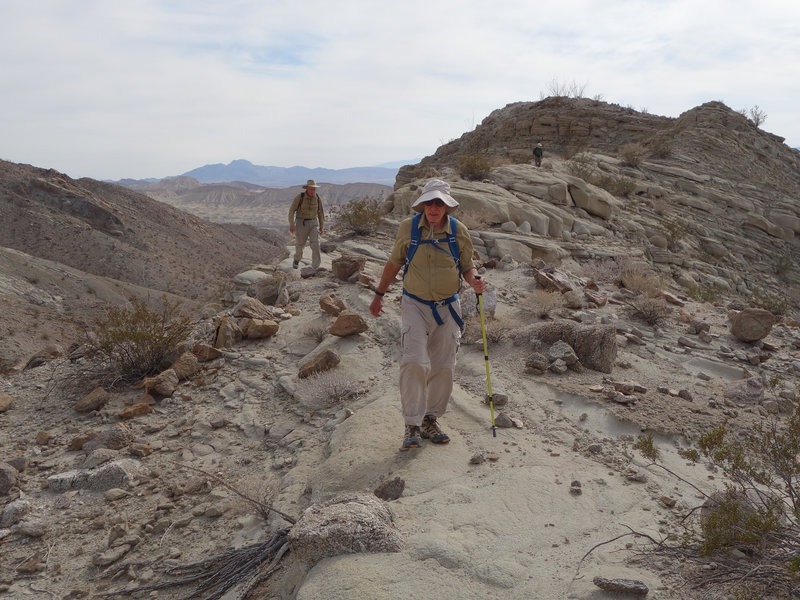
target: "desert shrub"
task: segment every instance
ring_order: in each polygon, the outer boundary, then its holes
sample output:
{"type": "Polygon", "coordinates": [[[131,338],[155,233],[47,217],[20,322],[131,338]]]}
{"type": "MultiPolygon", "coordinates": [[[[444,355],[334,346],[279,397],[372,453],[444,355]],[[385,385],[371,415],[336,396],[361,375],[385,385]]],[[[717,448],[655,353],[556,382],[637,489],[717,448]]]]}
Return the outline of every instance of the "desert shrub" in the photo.
{"type": "Polygon", "coordinates": [[[623,287],[637,294],[641,294],[647,297],[654,297],[660,294],[665,286],[665,280],[664,276],[651,271],[648,266],[640,262],[628,261],[620,267],[620,281],[623,287]]]}
{"type": "Polygon", "coordinates": [[[561,293],[549,291],[539,288],[531,291],[527,298],[527,308],[536,316],[540,318],[545,318],[553,311],[564,306],[564,299],[561,293]]]}
{"type": "Polygon", "coordinates": [[[641,161],[644,157],[646,153],[646,149],[642,144],[636,143],[629,143],[622,146],[620,150],[620,154],[622,158],[623,165],[631,167],[638,167],[641,161]]]}
{"type": "Polygon", "coordinates": [[[649,151],[651,157],[664,159],[670,157],[673,153],[673,137],[666,135],[660,134],[651,138],[647,143],[647,148],[649,151]]]}
{"type": "Polygon", "coordinates": [[[488,177],[491,171],[491,165],[489,161],[485,156],[478,154],[470,154],[459,157],[456,163],[456,168],[462,178],[469,180],[481,180],[488,177]]]}
{"type": "Polygon", "coordinates": [[[355,385],[353,374],[338,370],[332,370],[316,374],[302,380],[298,384],[298,392],[315,405],[329,407],[354,399],[364,392],[355,385]]]}
{"type": "Polygon", "coordinates": [[[774,266],[776,275],[780,277],[784,277],[790,272],[793,266],[793,262],[789,256],[784,255],[782,256],[778,256],[775,260],[774,266]]]}
{"type": "Polygon", "coordinates": [[[317,321],[313,321],[306,324],[303,328],[303,335],[312,339],[319,343],[325,338],[330,328],[329,324],[317,321]]]}
{"type": "Polygon", "coordinates": [[[601,259],[593,259],[581,266],[579,273],[581,276],[586,277],[598,283],[615,283],[620,280],[621,272],[620,264],[612,258],[605,258],[601,259]]]}
{"type": "Polygon", "coordinates": [[[780,316],[785,315],[789,308],[789,303],[786,297],[779,293],[775,293],[759,287],[755,287],[752,291],[753,300],[754,304],[771,312],[775,315],[780,316]]]}
{"type": "MultiPolygon", "coordinates": [[[[727,426],[722,425],[702,435],[697,443],[701,456],[707,459],[712,466],[720,468],[731,482],[721,497],[716,498],[702,524],[703,543],[700,548],[702,553],[709,554],[735,546],[751,546],[763,552],[769,548],[780,549],[778,556],[797,556],[800,551],[800,533],[796,519],[800,512],[800,464],[795,460],[800,450],[800,406],[797,406],[785,426],[775,419],[757,423],[739,435],[732,435],[727,426]],[[784,552],[788,540],[795,552],[784,552]]],[[[782,566],[789,568],[788,561],[782,566]]]]}
{"type": "Polygon", "coordinates": [[[725,290],[724,286],[717,284],[700,284],[690,286],[687,290],[687,295],[694,300],[704,302],[713,302],[719,300],[725,290]]]}
{"type": "Polygon", "coordinates": [[[767,116],[766,112],[757,105],[752,106],[754,107],[740,109],[737,111],[753,123],[757,127],[764,123],[768,115],[767,116]]]}
{"type": "Polygon", "coordinates": [[[652,433],[638,435],[633,447],[641,452],[643,456],[652,461],[656,461],[659,457],[659,451],[655,446],[652,433]]]}
{"type": "Polygon", "coordinates": [[[596,163],[583,153],[578,153],[568,159],[566,165],[570,174],[583,180],[589,182],[591,182],[595,175],[596,171],[596,163]]]}
{"type": "Polygon", "coordinates": [[[663,298],[659,298],[643,296],[634,298],[626,302],[632,317],[636,318],[653,327],[660,327],[665,324],[672,311],[669,306],[663,298]]]}
{"type": "Polygon", "coordinates": [[[688,224],[681,219],[675,218],[673,219],[665,219],[662,223],[659,229],[665,236],[667,240],[667,245],[670,250],[674,252],[679,249],[679,242],[687,236],[689,229],[688,224]]]}
{"type": "Polygon", "coordinates": [[[335,229],[344,232],[352,232],[358,235],[365,235],[374,232],[380,224],[382,219],[381,202],[375,198],[367,197],[358,199],[354,199],[331,209],[331,216],[335,229]]]}
{"type": "Polygon", "coordinates": [[[636,184],[634,180],[626,176],[618,175],[605,174],[597,177],[591,182],[595,185],[606,190],[613,195],[623,197],[629,197],[636,189],[636,184]]]}
{"type": "Polygon", "coordinates": [[[97,319],[90,337],[95,357],[99,357],[101,376],[108,383],[130,383],[159,372],[165,359],[176,352],[188,338],[190,331],[190,321],[186,318],[179,317],[180,302],[171,303],[163,296],[160,310],[151,310],[143,299],[131,296],[128,307],[108,307],[103,317],[97,319]]]}
{"type": "MultiPolygon", "coordinates": [[[[508,317],[500,316],[491,317],[486,315],[485,327],[487,342],[494,344],[506,341],[510,338],[513,331],[519,328],[519,321],[508,317]]],[[[462,336],[462,343],[469,344],[482,342],[483,334],[479,315],[474,315],[465,321],[465,327],[462,336]]]]}
{"type": "Polygon", "coordinates": [[[560,98],[581,98],[585,97],[586,83],[577,83],[574,79],[570,82],[562,82],[555,76],[548,85],[546,97],[544,92],[540,92],[540,99],[545,99],[547,96],[560,98]]]}

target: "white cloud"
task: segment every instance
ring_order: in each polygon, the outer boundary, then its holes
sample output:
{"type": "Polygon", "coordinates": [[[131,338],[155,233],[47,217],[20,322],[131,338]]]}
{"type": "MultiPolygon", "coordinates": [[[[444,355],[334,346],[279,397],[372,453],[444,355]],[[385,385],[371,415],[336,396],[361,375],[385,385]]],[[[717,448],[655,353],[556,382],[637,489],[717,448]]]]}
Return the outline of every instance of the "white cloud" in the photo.
{"type": "Polygon", "coordinates": [[[800,146],[800,122],[797,118],[800,6],[792,1],[767,0],[756,5],[738,0],[689,1],[576,0],[554,3],[511,0],[501,3],[473,0],[411,0],[401,3],[377,3],[360,0],[285,2],[274,0],[243,0],[234,2],[143,0],[131,3],[5,0],[0,5],[0,57],[4,82],[0,92],[0,158],[63,170],[71,175],[113,179],[173,175],[203,164],[245,158],[259,164],[320,166],[341,168],[423,156],[475,126],[493,110],[515,101],[538,100],[554,82],[583,84],[587,95],[673,117],[708,100],[723,100],[734,109],[758,105],[769,114],[764,127],[800,146]]]}

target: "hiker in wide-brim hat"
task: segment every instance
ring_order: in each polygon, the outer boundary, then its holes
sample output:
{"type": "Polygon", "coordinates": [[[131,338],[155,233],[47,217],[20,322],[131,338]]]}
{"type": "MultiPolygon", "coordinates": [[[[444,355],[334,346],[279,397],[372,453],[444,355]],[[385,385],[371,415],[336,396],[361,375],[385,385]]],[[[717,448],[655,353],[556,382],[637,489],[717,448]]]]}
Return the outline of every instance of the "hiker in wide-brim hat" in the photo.
{"type": "Polygon", "coordinates": [[[462,278],[479,294],[486,289],[486,281],[477,277],[477,270],[473,261],[473,246],[467,227],[448,213],[460,204],[452,197],[449,183],[438,179],[429,180],[411,207],[417,214],[400,223],[391,255],[385,265],[370,308],[371,315],[378,318],[383,312],[383,297],[399,272],[403,269],[403,293],[401,301],[402,359],[400,367],[399,388],[405,430],[401,450],[420,448],[422,438],[434,444],[446,444],[451,438],[441,430],[438,420],[446,411],[453,387],[455,359],[462,331],[461,307],[458,294],[462,278]]]}
{"type": "Polygon", "coordinates": [[[308,242],[312,250],[312,268],[316,270],[320,268],[321,260],[319,241],[319,235],[323,233],[325,215],[322,200],[316,192],[319,186],[313,179],[309,179],[302,187],[305,191],[300,193],[294,198],[289,210],[289,220],[290,232],[295,235],[295,252],[293,260],[293,268],[297,269],[301,261],[305,244],[308,242]]]}

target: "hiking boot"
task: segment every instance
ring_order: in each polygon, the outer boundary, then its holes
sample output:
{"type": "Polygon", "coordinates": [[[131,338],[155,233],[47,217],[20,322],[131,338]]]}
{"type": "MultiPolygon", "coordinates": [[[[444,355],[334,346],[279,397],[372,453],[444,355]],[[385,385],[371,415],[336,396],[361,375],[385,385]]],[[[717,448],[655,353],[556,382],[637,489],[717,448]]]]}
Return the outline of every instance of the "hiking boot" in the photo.
{"type": "Polygon", "coordinates": [[[297,269],[299,265],[299,261],[296,259],[294,260],[293,261],[293,268],[296,269],[297,269]]]}
{"type": "Polygon", "coordinates": [[[430,415],[426,415],[423,420],[421,431],[422,438],[426,439],[430,439],[431,442],[435,444],[447,444],[450,440],[449,436],[442,431],[437,422],[437,417],[430,415]]]}
{"type": "Polygon", "coordinates": [[[405,429],[405,435],[401,450],[415,449],[421,447],[420,432],[420,427],[406,424],[405,429]]]}

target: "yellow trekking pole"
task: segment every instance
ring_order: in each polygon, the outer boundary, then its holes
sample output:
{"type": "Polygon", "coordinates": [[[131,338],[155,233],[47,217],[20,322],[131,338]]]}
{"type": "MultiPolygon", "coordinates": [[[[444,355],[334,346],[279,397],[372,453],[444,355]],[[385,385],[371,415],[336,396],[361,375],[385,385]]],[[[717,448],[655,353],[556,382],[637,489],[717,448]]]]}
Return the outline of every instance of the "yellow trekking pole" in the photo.
{"type": "MultiPolygon", "coordinates": [[[[482,299],[482,294],[476,294],[480,317],[482,333],[485,364],[487,380],[489,405],[490,409],[491,426],[493,437],[496,437],[496,428],[494,416],[493,399],[491,385],[488,351],[484,313],[482,299]]],[[[480,276],[476,276],[476,279],[480,279],[480,276]]]]}

